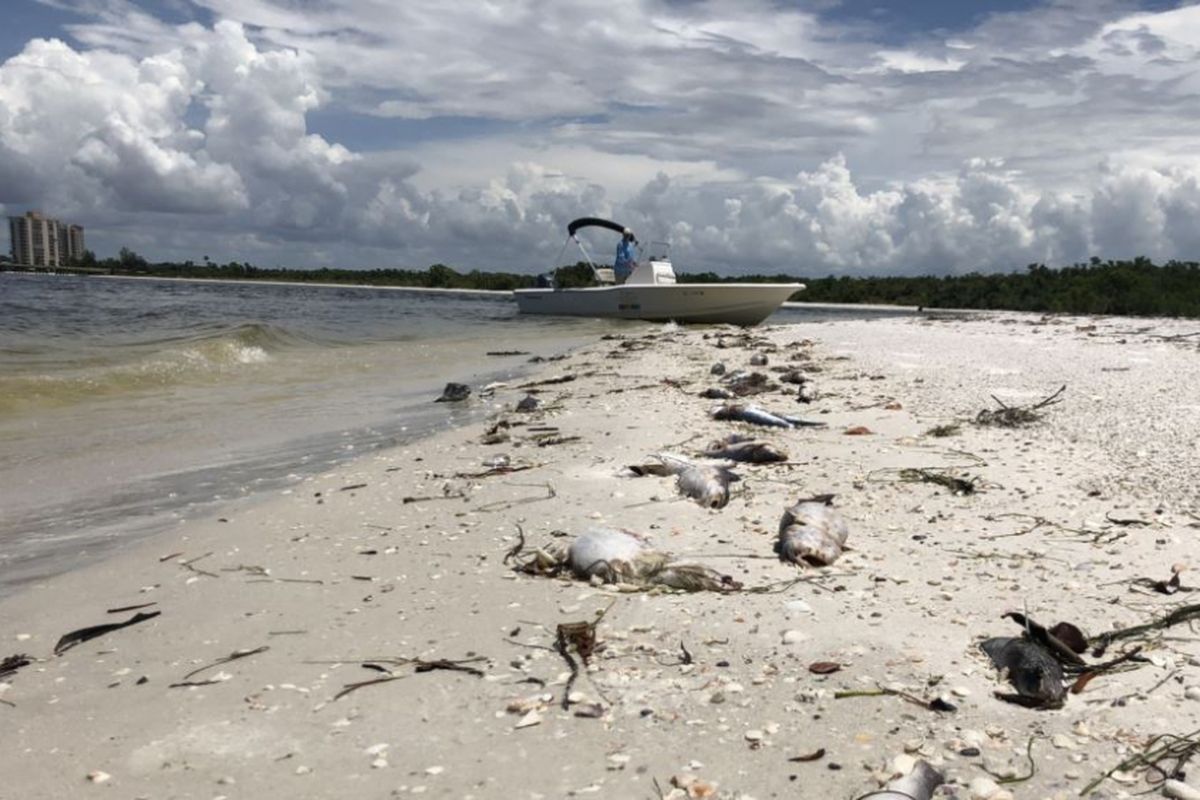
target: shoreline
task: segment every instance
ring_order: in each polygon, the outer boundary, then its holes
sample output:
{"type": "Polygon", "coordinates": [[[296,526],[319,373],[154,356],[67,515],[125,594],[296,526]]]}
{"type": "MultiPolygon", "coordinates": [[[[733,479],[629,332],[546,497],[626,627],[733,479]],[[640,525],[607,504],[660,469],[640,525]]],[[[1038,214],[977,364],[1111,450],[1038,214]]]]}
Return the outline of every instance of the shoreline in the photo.
{"type": "Polygon", "coordinates": [[[511,295],[511,290],[494,290],[430,287],[389,286],[328,282],[286,281],[243,279],[199,278],[129,275],[109,275],[88,275],[83,277],[124,280],[151,280],[199,283],[271,285],[296,286],[309,286],[321,288],[342,288],[410,291],[426,293],[438,293],[501,296],[511,295]]]}
{"type": "MultiPolygon", "coordinates": [[[[167,281],[202,283],[302,286],[326,288],[373,289],[394,291],[478,295],[501,297],[513,295],[511,290],[494,290],[455,288],[354,284],[331,282],[261,280],[249,279],[197,278],[129,275],[96,275],[77,276],[78,277],[124,280],[167,281]]],[[[797,301],[786,301],[780,307],[795,310],[808,309],[842,311],[893,312],[899,314],[936,313],[1011,313],[968,309],[920,309],[915,306],[876,304],[849,304],[797,301]]]]}
{"type": "MultiPolygon", "coordinates": [[[[740,330],[716,328],[617,334],[580,348],[496,396],[508,408],[535,389],[543,410],[508,414],[510,440],[486,446],[478,423],[355,460],[246,507],[187,523],[98,564],[41,582],[0,601],[4,655],[27,652],[37,660],[3,681],[0,711],[12,734],[5,774],[11,792],[30,798],[84,795],[104,783],[125,795],[532,797],[594,793],[611,797],[684,796],[691,779],[716,784],[722,798],[786,796],[859,797],[921,757],[945,772],[962,798],[1071,798],[1151,735],[1200,728],[1200,705],[1184,695],[1200,678],[1195,644],[1168,641],[1133,672],[1102,674],[1056,712],[1019,708],[991,696],[1007,689],[977,649],[980,638],[1020,633],[1001,613],[1018,609],[1047,624],[1069,619],[1093,634],[1156,616],[1170,599],[1130,593],[1130,581],[1194,560],[1196,405],[1177,388],[1200,379],[1199,351],[1176,336],[1187,321],[1062,318],[1009,314],[969,320],[902,318],[740,330]],[[755,593],[631,594],[582,581],[517,574],[504,561],[522,533],[529,548],[599,525],[636,529],[666,551],[729,574],[755,593]],[[672,479],[623,477],[621,468],[662,450],[693,454],[704,442],[733,431],[757,433],[790,452],[787,465],[734,468],[743,477],[727,507],[710,511],[678,496],[672,479]],[[697,397],[715,360],[744,369],[754,353],[806,371],[817,399],[802,406],[789,385],[751,401],[827,423],[824,429],[766,431],[708,419],[711,402],[697,397]],[[800,570],[771,554],[780,515],[798,497],[830,492],[850,525],[849,550],[830,568],[800,570]],[[1035,427],[1011,430],[963,425],[954,438],[930,437],[932,426],[970,419],[996,397],[1012,405],[1036,402],[1065,381],[1069,390],[1035,427]],[[570,672],[553,647],[556,624],[595,619],[599,648],[562,705],[570,672]],[[105,610],[147,604],[161,615],[52,656],[53,644],[68,630],[131,618],[105,610]],[[899,477],[910,467],[946,469],[978,480],[971,495],[899,477]],[[1025,776],[1031,739],[1037,768],[1028,780],[984,794],[988,772],[1025,776]],[[935,712],[878,692],[945,698],[957,711],[935,712]],[[519,470],[495,472],[486,463],[503,452],[519,470]],[[544,428],[558,443],[539,446],[532,428],[544,428]]],[[[1114,798],[1147,786],[1106,781],[1094,797],[1114,798]]]]}

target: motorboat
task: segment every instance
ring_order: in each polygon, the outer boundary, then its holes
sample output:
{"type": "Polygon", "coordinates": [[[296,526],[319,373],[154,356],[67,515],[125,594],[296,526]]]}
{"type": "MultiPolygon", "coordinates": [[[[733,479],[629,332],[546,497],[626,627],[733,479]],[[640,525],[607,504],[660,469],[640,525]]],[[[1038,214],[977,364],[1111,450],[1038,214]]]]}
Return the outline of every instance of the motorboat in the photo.
{"type": "Polygon", "coordinates": [[[596,266],[576,233],[584,227],[598,227],[623,233],[629,229],[617,223],[596,217],[584,217],[568,224],[568,240],[578,244],[593,272],[596,285],[577,288],[547,287],[513,290],[520,313],[617,318],[686,323],[725,323],[750,327],[762,322],[793,294],[806,288],[802,283],[678,283],[665,243],[653,243],[656,249],[637,265],[625,281],[617,284],[613,269],[596,266]]]}

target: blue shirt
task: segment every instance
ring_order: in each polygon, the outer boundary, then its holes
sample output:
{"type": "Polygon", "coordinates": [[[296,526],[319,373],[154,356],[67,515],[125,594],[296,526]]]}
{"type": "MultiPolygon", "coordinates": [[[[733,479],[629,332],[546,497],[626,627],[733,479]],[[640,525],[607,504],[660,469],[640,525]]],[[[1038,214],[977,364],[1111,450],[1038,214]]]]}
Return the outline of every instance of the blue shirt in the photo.
{"type": "Polygon", "coordinates": [[[634,241],[623,239],[618,243],[616,254],[615,267],[617,270],[626,269],[630,269],[632,264],[636,262],[636,253],[634,241]]]}

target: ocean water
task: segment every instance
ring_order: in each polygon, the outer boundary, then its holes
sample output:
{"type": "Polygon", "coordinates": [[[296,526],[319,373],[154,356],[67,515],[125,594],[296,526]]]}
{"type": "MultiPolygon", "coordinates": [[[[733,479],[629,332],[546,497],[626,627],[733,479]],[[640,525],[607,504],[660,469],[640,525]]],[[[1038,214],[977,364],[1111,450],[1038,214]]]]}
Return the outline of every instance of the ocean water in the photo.
{"type": "Polygon", "coordinates": [[[84,563],[119,541],[160,529],[229,500],[276,488],[373,449],[391,446],[486,412],[480,403],[464,409],[431,402],[448,380],[478,384],[530,370],[529,358],[563,352],[608,331],[640,329],[644,323],[520,317],[508,296],[436,293],[383,289],[121,279],[0,273],[0,593],[30,579],[84,563]],[[494,350],[524,350],[532,355],[496,357],[485,355],[494,350]]]}
{"type": "MultiPolygon", "coordinates": [[[[609,332],[643,332],[656,327],[648,323],[519,315],[508,295],[441,293],[372,288],[47,276],[0,272],[0,595],[29,580],[89,562],[111,547],[257,493],[278,489],[371,450],[405,443],[436,429],[482,417],[487,407],[431,403],[448,380],[480,384],[530,371],[530,357],[556,355],[609,332]],[[502,350],[527,351],[525,356],[488,356],[502,350]]],[[[783,308],[769,322],[802,323],[881,312],[783,308]]]]}

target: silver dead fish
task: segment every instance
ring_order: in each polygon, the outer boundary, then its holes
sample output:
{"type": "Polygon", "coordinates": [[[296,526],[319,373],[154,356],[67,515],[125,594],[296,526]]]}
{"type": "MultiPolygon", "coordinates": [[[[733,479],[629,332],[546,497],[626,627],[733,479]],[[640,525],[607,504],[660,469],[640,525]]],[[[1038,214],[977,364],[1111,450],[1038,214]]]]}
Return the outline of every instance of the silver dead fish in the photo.
{"type": "Polygon", "coordinates": [[[752,404],[726,404],[710,410],[710,416],[717,420],[740,421],[763,426],[787,428],[806,427],[825,427],[825,423],[807,420],[782,414],[773,413],[752,404]]]}
{"type": "Polygon", "coordinates": [[[699,565],[674,563],[670,555],[651,547],[645,539],[625,531],[608,528],[594,528],[580,535],[570,544],[565,555],[566,563],[577,577],[588,579],[595,577],[607,583],[622,583],[645,587],[661,586],[686,591],[735,591],[742,586],[728,576],[699,565]]]}
{"type": "Polygon", "coordinates": [[[695,500],[699,505],[709,508],[723,508],[729,502],[731,483],[738,481],[739,477],[730,470],[724,467],[694,464],[679,472],[677,476],[677,486],[681,493],[695,500]]]}
{"type": "Polygon", "coordinates": [[[829,497],[802,499],[785,511],[780,523],[777,547],[780,558],[797,564],[806,563],[818,566],[830,565],[842,554],[848,534],[848,528],[842,515],[828,503],[829,497]]]}
{"type": "Polygon", "coordinates": [[[669,453],[661,453],[654,456],[655,461],[626,467],[635,475],[677,476],[677,487],[682,494],[696,501],[699,505],[710,508],[722,508],[728,503],[730,495],[730,485],[741,479],[725,465],[696,463],[685,457],[669,453]]]}

